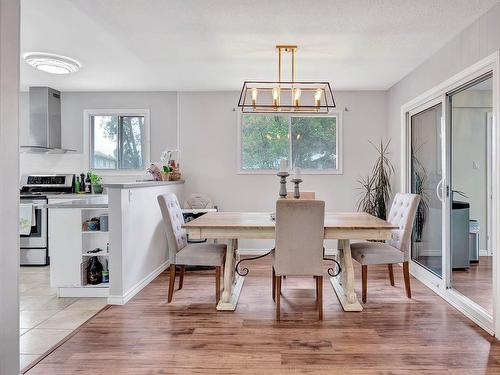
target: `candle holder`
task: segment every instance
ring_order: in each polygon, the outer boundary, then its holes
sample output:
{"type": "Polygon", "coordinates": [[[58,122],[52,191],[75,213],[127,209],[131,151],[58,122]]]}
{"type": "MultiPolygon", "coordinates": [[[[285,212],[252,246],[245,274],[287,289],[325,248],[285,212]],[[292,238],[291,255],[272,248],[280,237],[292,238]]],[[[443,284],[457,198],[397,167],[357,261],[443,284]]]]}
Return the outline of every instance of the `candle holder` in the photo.
{"type": "Polygon", "coordinates": [[[293,183],[294,183],[294,197],[295,199],[299,199],[300,197],[299,185],[303,180],[299,178],[295,178],[290,181],[293,183]]]}
{"type": "Polygon", "coordinates": [[[286,179],[289,175],[289,173],[287,172],[278,172],[277,175],[278,176],[280,177],[280,189],[279,194],[281,199],[282,198],[283,199],[287,197],[286,180],[286,179]]]}

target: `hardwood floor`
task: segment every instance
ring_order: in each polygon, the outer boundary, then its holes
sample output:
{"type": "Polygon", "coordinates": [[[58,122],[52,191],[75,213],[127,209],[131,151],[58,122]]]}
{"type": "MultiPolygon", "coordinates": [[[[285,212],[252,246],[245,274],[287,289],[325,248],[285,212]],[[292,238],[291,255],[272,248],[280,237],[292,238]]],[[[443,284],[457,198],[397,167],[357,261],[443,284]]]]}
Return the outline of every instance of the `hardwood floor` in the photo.
{"type": "Polygon", "coordinates": [[[493,314],[493,290],[492,267],[492,256],[481,256],[478,263],[472,263],[468,269],[464,270],[453,270],[452,279],[452,284],[455,289],[493,314]]]}
{"type": "MultiPolygon", "coordinates": [[[[287,278],[282,280],[281,322],[276,322],[271,290],[271,267],[268,258],[248,263],[250,272],[245,281],[237,310],[233,312],[219,312],[215,310],[213,294],[213,270],[186,272],[183,290],[176,290],[172,303],[167,304],[168,272],[164,272],[125,306],[113,306],[94,317],[76,334],[31,370],[27,374],[183,374],[194,373],[217,374],[280,374],[297,373],[320,374],[473,374],[500,373],[500,344],[436,295],[412,278],[412,299],[406,299],[401,267],[394,266],[395,287],[390,286],[387,266],[372,266],[368,275],[369,297],[362,313],[344,313],[327,278],[324,282],[324,321],[318,321],[315,296],[315,282],[313,278],[287,278]]],[[[359,266],[356,277],[357,294],[361,293],[359,266]]]]}

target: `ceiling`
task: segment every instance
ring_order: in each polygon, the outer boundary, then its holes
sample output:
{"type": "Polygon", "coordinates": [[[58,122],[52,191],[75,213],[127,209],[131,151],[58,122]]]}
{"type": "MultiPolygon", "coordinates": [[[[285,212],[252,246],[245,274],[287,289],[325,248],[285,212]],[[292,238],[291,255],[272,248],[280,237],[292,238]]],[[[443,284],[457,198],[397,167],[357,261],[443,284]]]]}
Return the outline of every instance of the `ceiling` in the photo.
{"type": "Polygon", "coordinates": [[[240,89],[243,80],[275,80],[277,75],[277,54],[274,49],[275,44],[298,44],[296,75],[297,80],[329,80],[335,90],[364,90],[387,89],[424,61],[448,41],[500,0],[218,0],[22,0],[21,52],[51,52],[75,58],[83,64],[80,71],[70,75],[59,76],[41,72],[21,61],[21,87],[24,91],[30,85],[47,85],[63,91],[73,91],[226,90],[240,89]]]}

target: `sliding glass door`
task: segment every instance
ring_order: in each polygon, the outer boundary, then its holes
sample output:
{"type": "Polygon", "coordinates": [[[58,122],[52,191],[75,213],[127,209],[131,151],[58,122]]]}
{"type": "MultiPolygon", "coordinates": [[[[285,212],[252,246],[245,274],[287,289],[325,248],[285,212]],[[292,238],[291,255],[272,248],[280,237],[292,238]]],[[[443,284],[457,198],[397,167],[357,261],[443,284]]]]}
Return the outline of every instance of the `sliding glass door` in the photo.
{"type": "Polygon", "coordinates": [[[499,154],[499,144],[494,141],[499,132],[495,117],[498,112],[498,80],[495,66],[488,64],[473,73],[469,72],[454,81],[449,81],[403,107],[405,125],[404,150],[404,176],[403,185],[406,191],[421,195],[421,201],[418,207],[412,233],[410,270],[415,277],[431,288],[490,333],[497,329],[500,333],[500,324],[494,325],[495,303],[493,282],[496,269],[496,247],[499,242],[497,206],[499,201],[498,184],[500,173],[494,162],[499,154]]]}
{"type": "Polygon", "coordinates": [[[432,102],[409,113],[410,137],[410,156],[409,160],[410,178],[410,188],[412,193],[421,195],[421,201],[417,211],[412,235],[411,250],[411,259],[440,278],[442,277],[443,261],[443,199],[442,195],[443,175],[443,134],[442,117],[443,113],[442,102],[432,102]]]}

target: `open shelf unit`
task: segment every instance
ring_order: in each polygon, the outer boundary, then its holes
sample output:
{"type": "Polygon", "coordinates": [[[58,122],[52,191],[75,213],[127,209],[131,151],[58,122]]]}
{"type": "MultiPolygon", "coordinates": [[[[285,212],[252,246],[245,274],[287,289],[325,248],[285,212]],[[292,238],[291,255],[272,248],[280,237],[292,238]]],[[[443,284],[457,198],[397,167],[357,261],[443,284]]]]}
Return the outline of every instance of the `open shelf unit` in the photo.
{"type": "Polygon", "coordinates": [[[109,248],[109,232],[98,230],[94,231],[84,230],[83,227],[84,222],[89,219],[99,217],[108,213],[108,208],[90,208],[81,210],[81,229],[82,237],[81,274],[82,287],[87,288],[109,288],[109,282],[93,285],[87,284],[87,272],[86,268],[91,257],[96,256],[103,267],[109,271],[109,253],[107,249],[109,248]],[[96,249],[96,248],[103,249],[96,253],[86,253],[89,251],[96,249]]]}

